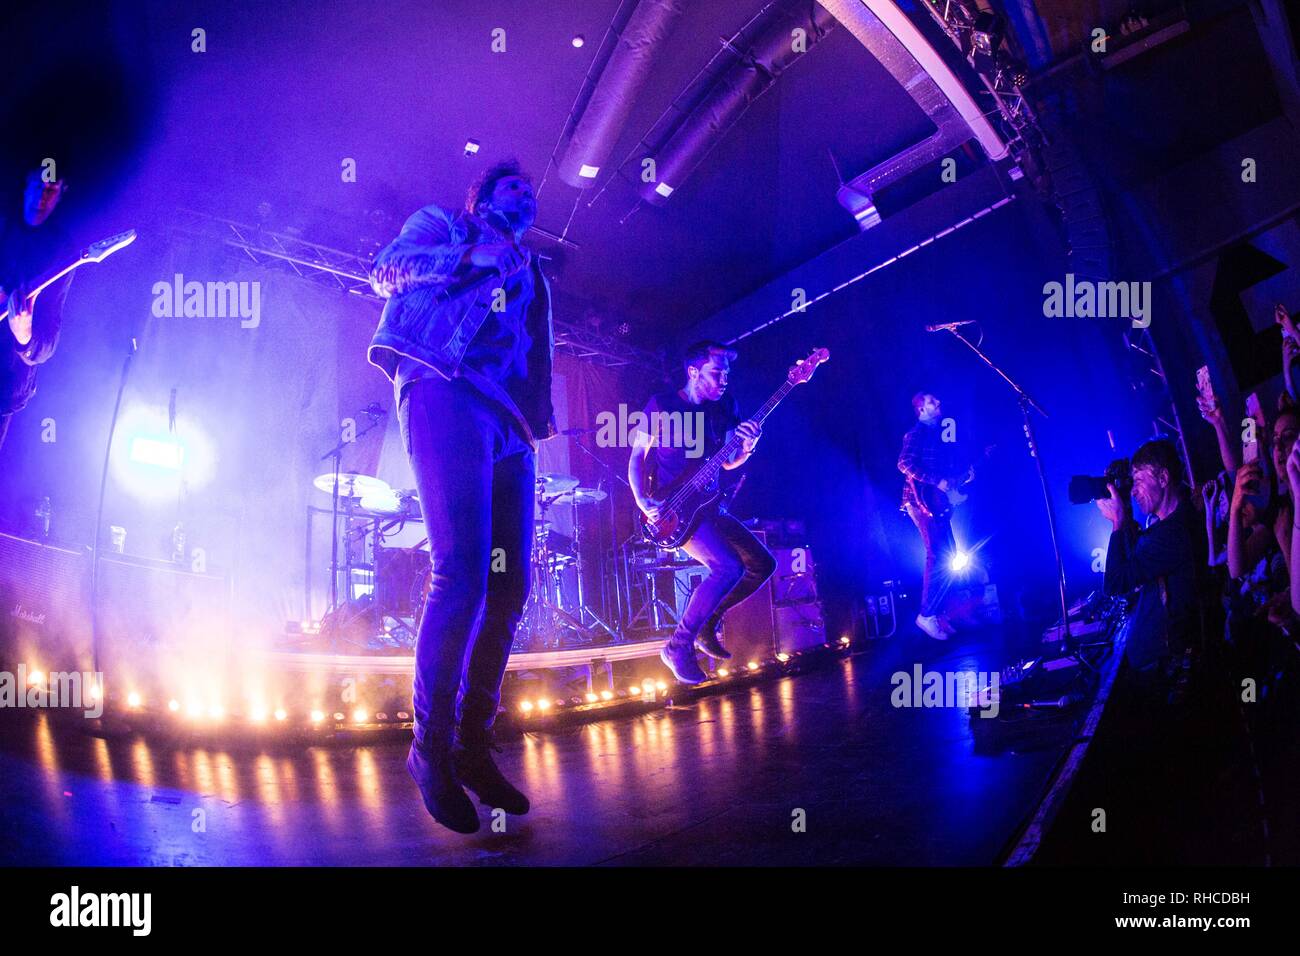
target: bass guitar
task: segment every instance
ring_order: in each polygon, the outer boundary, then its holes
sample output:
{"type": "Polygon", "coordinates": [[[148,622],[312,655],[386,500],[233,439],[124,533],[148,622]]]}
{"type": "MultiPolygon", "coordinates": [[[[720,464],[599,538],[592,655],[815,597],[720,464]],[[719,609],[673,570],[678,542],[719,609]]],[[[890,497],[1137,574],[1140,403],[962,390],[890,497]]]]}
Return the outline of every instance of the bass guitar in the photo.
{"type": "MultiPolygon", "coordinates": [[[[733,433],[711,456],[661,491],[653,488],[654,496],[664,501],[655,520],[640,514],[640,532],[647,541],[665,549],[677,549],[694,533],[707,513],[725,495],[716,482],[724,464],[734,457],[743,445],[743,440],[733,433]]],[[[760,425],[793,388],[810,380],[818,366],[829,359],[829,350],[820,347],[790,368],[784,383],[750,419],[760,425]]]]}

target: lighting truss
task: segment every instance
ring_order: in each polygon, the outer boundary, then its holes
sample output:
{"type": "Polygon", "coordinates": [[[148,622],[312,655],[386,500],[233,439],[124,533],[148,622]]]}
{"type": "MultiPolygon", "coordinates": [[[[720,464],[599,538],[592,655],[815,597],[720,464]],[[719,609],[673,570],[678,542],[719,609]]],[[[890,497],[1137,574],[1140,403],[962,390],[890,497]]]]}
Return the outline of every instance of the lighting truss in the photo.
{"type": "Polygon", "coordinates": [[[939,26],[968,60],[993,100],[1006,128],[1008,144],[1019,161],[1044,140],[1032,107],[1022,90],[1028,79],[1028,69],[1014,58],[1001,37],[997,37],[997,45],[991,52],[994,66],[981,70],[977,68],[971,55],[975,36],[981,29],[981,16],[987,18],[989,14],[967,0],[926,0],[923,4],[939,26]]]}
{"type": "MultiPolygon", "coordinates": [[[[236,251],[256,266],[290,273],[303,279],[344,293],[382,302],[369,285],[370,257],[336,249],[289,235],[187,209],[179,209],[172,228],[176,232],[217,242],[236,251]]],[[[659,357],[620,340],[574,323],[553,319],[556,350],[587,362],[609,368],[638,367],[662,374],[663,364],[659,357]]]]}

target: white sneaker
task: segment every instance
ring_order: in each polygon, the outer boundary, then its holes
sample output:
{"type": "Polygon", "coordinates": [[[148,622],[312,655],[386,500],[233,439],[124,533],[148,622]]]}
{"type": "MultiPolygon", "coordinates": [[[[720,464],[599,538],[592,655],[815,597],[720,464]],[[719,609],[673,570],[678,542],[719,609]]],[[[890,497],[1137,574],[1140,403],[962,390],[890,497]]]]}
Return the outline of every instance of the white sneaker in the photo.
{"type": "Polygon", "coordinates": [[[936,640],[945,641],[948,639],[948,634],[942,627],[939,622],[938,617],[934,615],[926,616],[918,615],[915,620],[915,625],[930,637],[936,640]]]}

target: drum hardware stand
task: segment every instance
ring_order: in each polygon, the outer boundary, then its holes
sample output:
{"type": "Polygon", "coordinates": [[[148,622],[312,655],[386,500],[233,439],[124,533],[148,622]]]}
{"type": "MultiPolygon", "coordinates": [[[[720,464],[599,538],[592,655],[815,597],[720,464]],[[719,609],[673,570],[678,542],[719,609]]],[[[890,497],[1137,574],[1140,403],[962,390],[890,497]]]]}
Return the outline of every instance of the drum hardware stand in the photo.
{"type": "MultiPolygon", "coordinates": [[[[552,647],[559,647],[563,639],[559,631],[566,630],[575,634],[578,640],[591,644],[598,640],[598,635],[580,620],[561,607],[553,593],[555,586],[555,570],[548,540],[541,534],[535,534],[531,560],[532,587],[516,633],[538,638],[544,645],[550,640],[552,647]]],[[[543,485],[538,482],[537,501],[540,507],[542,528],[543,533],[546,512],[564,493],[548,496],[541,493],[543,485]]]]}
{"type": "MultiPolygon", "coordinates": [[[[333,481],[332,486],[332,526],[330,598],[326,614],[330,614],[338,608],[338,587],[339,567],[338,554],[339,490],[342,454],[345,448],[374,428],[383,418],[383,414],[373,414],[368,407],[363,413],[369,416],[369,423],[349,440],[344,438],[318,460],[332,460],[333,481]]],[[[349,599],[351,595],[351,569],[349,556],[348,578],[347,585],[349,599]]],[[[352,512],[352,499],[349,495],[347,506],[349,520],[352,512]]]]}
{"type": "Polygon", "coordinates": [[[621,636],[598,614],[586,605],[584,593],[583,575],[584,565],[582,554],[582,534],[577,512],[578,504],[577,490],[565,493],[570,496],[571,523],[573,531],[573,546],[577,582],[577,618],[588,631],[593,626],[602,630],[616,641],[622,641],[621,636]],[[586,618],[591,618],[591,626],[586,623],[586,618]]]}
{"type": "MultiPolygon", "coordinates": [[[[609,512],[611,547],[606,552],[603,541],[599,542],[601,555],[600,579],[602,584],[605,611],[609,610],[608,594],[606,588],[608,577],[606,560],[615,561],[618,556],[614,542],[616,531],[614,494],[618,483],[631,491],[631,486],[627,479],[613,469],[589,448],[585,444],[579,435],[575,435],[574,445],[600,468],[604,476],[601,480],[609,479],[609,512]]],[[[622,621],[627,617],[623,599],[623,577],[616,570],[614,577],[617,620],[622,621]]],[[[602,627],[613,635],[613,630],[603,621],[600,621],[602,627]]],[[[583,429],[579,433],[590,433],[592,429],[583,429]]],[[[576,546],[575,536],[575,551],[581,551],[576,546]]],[[[581,586],[581,574],[578,580],[581,586]]],[[[600,488],[599,481],[596,489],[600,488]]],[[[622,640],[621,635],[617,639],[622,640]]]]}
{"type": "Polygon", "coordinates": [[[627,579],[627,587],[630,606],[632,597],[632,589],[631,576],[634,572],[643,575],[647,585],[649,596],[631,616],[627,624],[628,631],[634,629],[638,623],[644,621],[647,627],[656,631],[663,631],[670,627],[675,628],[679,621],[676,609],[665,602],[660,595],[655,575],[661,571],[674,570],[674,590],[676,586],[675,570],[663,567],[656,563],[648,568],[634,568],[628,552],[638,543],[643,543],[640,532],[635,532],[623,543],[623,569],[627,579]],[[671,624],[665,625],[662,619],[666,614],[671,624]]]}

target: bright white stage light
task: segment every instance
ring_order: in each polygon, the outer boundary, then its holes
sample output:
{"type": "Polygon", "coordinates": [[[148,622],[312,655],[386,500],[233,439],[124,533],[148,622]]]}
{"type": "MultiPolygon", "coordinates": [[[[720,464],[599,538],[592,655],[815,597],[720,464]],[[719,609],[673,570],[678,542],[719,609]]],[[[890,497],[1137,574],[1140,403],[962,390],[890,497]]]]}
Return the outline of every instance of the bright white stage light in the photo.
{"type": "Polygon", "coordinates": [[[148,502],[174,501],[182,485],[190,492],[205,487],[215,474],[216,450],[205,429],[187,415],[178,416],[173,432],[166,406],[137,403],[125,407],[119,420],[112,458],[113,475],[118,484],[137,499],[148,502]]]}
{"type": "Polygon", "coordinates": [[[970,564],[970,555],[958,549],[952,556],[949,563],[950,569],[955,572],[959,572],[965,570],[970,564]]]}

